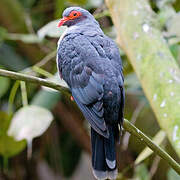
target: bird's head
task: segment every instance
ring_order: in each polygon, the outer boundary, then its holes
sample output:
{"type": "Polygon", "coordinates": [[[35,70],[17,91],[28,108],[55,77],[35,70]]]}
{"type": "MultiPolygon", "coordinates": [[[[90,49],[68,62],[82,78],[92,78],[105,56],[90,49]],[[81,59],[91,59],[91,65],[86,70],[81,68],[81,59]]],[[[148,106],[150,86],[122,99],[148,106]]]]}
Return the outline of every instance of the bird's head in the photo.
{"type": "Polygon", "coordinates": [[[58,24],[58,27],[65,26],[71,27],[70,26],[78,24],[80,22],[84,21],[85,19],[94,20],[94,17],[86,10],[82,8],[78,7],[70,7],[66,9],[65,9],[63,13],[63,17],[58,24]]]}

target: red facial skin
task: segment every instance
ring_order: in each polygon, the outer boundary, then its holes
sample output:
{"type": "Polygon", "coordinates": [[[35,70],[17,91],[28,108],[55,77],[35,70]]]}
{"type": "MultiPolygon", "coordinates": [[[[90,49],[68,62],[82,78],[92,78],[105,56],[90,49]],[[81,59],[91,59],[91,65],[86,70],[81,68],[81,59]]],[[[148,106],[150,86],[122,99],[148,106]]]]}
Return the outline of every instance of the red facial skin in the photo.
{"type": "Polygon", "coordinates": [[[82,13],[78,11],[72,11],[69,15],[68,17],[63,17],[58,24],[58,27],[60,27],[66,22],[70,20],[73,20],[77,18],[82,15],[82,13]]]}
{"type": "Polygon", "coordinates": [[[73,96],[70,97],[71,101],[75,101],[74,100],[73,96]]]}

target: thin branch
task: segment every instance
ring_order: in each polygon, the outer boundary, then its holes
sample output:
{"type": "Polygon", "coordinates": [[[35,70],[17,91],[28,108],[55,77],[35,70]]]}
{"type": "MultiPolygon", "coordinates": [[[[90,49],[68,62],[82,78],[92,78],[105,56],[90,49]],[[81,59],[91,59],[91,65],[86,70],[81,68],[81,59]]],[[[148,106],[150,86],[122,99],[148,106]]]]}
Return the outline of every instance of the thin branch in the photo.
{"type": "Polygon", "coordinates": [[[58,84],[48,80],[36,77],[29,75],[28,75],[21,73],[14,72],[6,70],[0,69],[0,76],[8,77],[15,80],[27,81],[27,82],[39,84],[40,85],[49,87],[57,90],[62,92],[67,91],[65,92],[69,91],[68,88],[58,85],[58,84]]]}
{"type": "MultiPolygon", "coordinates": [[[[135,136],[139,139],[144,143],[156,153],[163,159],[179,174],[180,174],[180,165],[167,153],[160,147],[153,143],[153,141],[137,128],[127,120],[125,118],[124,120],[124,126],[123,124],[124,129],[130,133],[135,136]]],[[[12,79],[24,81],[35,83],[52,88],[58,90],[62,92],[64,91],[67,92],[68,90],[68,89],[59,85],[55,83],[44,79],[31,76],[20,73],[18,73],[1,69],[0,70],[0,76],[8,77],[12,79]]]]}
{"type": "Polygon", "coordinates": [[[167,153],[160,147],[153,142],[153,141],[137,128],[127,120],[125,118],[124,120],[124,126],[123,124],[124,129],[130,133],[135,136],[148,146],[153,151],[157,154],[169,164],[179,175],[180,173],[180,165],[167,153]]]}

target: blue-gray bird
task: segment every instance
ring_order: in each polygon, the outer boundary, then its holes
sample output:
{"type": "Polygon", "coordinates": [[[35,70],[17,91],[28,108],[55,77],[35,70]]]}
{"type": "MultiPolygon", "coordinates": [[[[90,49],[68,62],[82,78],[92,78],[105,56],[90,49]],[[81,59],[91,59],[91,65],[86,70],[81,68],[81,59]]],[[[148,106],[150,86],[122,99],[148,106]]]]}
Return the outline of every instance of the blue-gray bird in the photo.
{"type": "Polygon", "coordinates": [[[60,75],[68,84],[74,99],[84,116],[90,124],[91,128],[92,160],[93,174],[98,179],[115,179],[117,176],[117,169],[115,143],[119,141],[123,120],[123,113],[125,96],[123,83],[122,64],[118,48],[112,40],[104,34],[95,18],[86,10],[79,7],[71,7],[64,10],[63,17],[57,26],[67,26],[67,29],[58,42],[57,61],[58,68],[60,75]]]}

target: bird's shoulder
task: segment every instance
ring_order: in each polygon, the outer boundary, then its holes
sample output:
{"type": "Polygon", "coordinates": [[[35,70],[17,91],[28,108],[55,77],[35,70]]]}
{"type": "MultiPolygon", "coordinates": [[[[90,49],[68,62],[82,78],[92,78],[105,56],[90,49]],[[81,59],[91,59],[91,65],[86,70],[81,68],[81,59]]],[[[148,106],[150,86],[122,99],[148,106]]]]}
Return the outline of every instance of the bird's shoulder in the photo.
{"type": "Polygon", "coordinates": [[[96,34],[98,35],[88,37],[88,38],[96,49],[100,52],[104,51],[105,56],[110,60],[111,60],[111,61],[114,66],[119,68],[120,70],[122,67],[122,61],[120,55],[119,49],[116,43],[110,38],[104,34],[96,34]]]}

